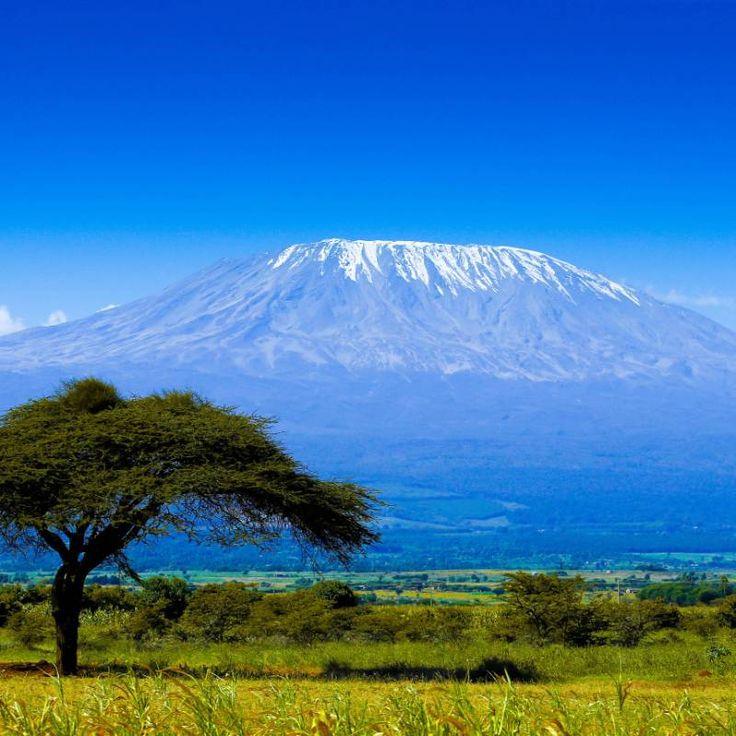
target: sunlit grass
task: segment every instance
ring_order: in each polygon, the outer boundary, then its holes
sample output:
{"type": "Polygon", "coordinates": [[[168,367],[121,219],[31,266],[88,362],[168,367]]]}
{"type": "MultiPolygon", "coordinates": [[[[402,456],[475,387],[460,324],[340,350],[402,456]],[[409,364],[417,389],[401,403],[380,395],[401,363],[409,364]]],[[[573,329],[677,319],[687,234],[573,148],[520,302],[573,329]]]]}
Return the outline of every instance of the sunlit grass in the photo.
{"type": "MultiPolygon", "coordinates": [[[[705,639],[688,632],[669,633],[633,648],[606,646],[580,648],[551,645],[540,648],[523,642],[507,643],[490,640],[480,630],[474,638],[455,642],[375,642],[335,641],[300,645],[275,641],[211,644],[181,641],[173,636],[141,644],[104,627],[83,627],[80,651],[80,664],[95,671],[121,672],[130,669],[147,672],[170,668],[200,674],[210,670],[218,674],[241,677],[285,676],[320,678],[331,672],[375,679],[396,677],[404,669],[415,679],[434,679],[443,671],[455,674],[473,670],[489,660],[508,664],[509,668],[526,673],[537,682],[555,684],[590,678],[611,678],[618,675],[634,679],[676,683],[713,675],[728,675],[736,669],[736,655],[729,656],[716,664],[709,657],[709,649],[716,643],[736,652],[736,636],[721,629],[716,639],[705,639]]],[[[30,648],[16,643],[7,631],[0,629],[0,663],[33,663],[55,659],[51,640],[30,648]]]]}
{"type": "MultiPolygon", "coordinates": [[[[492,637],[490,623],[498,614],[494,607],[473,607],[471,628],[457,641],[325,641],[302,645],[276,639],[215,644],[181,640],[173,633],[140,644],[123,634],[129,613],[103,610],[83,615],[80,655],[83,676],[60,681],[52,676],[53,646],[50,638],[32,646],[22,646],[9,629],[0,629],[0,733],[54,736],[58,734],[205,734],[216,736],[228,734],[336,736],[440,735],[593,736],[603,735],[736,734],[736,661],[736,633],[720,628],[703,637],[686,627],[652,633],[637,647],[600,646],[581,648],[552,645],[541,647],[521,641],[506,643],[492,637]],[[714,661],[712,651],[719,646],[726,655],[714,661]]],[[[406,606],[400,615],[411,616],[414,607],[406,606]]],[[[699,612],[686,609],[686,620],[699,612]]]]}
{"type": "Polygon", "coordinates": [[[552,688],[535,685],[518,685],[503,681],[491,685],[398,683],[394,684],[357,682],[327,683],[278,681],[235,681],[213,677],[193,678],[158,675],[150,678],[112,677],[59,681],[54,678],[10,677],[0,683],[0,725],[1,733],[50,736],[77,734],[204,734],[215,736],[227,734],[337,736],[342,734],[428,736],[533,735],[599,736],[603,734],[736,734],[736,699],[731,681],[703,682],[689,690],[648,683],[606,682],[579,683],[552,688]]]}

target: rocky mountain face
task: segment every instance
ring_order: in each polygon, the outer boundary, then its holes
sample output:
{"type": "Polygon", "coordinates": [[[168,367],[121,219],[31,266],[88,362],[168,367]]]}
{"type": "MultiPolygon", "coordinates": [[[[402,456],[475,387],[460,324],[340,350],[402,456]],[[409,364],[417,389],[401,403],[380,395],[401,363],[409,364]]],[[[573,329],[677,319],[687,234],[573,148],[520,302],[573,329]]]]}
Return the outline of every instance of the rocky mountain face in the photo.
{"type": "Polygon", "coordinates": [[[25,331],[0,341],[0,370],[21,371],[43,366],[96,366],[123,362],[157,363],[205,372],[216,370],[256,377],[283,376],[340,369],[352,373],[365,372],[432,375],[477,374],[508,380],[575,382],[610,378],[647,381],[667,379],[726,380],[735,374],[736,334],[686,309],[666,305],[605,278],[543,254],[515,248],[406,242],[328,240],[312,244],[291,246],[276,256],[223,262],[154,296],[58,327],[25,331]]]}

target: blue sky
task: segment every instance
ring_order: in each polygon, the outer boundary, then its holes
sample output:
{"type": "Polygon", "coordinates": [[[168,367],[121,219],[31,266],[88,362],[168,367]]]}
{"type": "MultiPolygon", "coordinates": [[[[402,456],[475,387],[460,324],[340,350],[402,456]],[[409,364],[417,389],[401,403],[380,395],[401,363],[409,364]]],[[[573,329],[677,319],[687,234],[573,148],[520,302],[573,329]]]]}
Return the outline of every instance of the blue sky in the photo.
{"type": "Polygon", "coordinates": [[[0,54],[0,329],[42,323],[60,309],[70,318],[145,295],[217,259],[330,236],[417,239],[516,245],[542,250],[695,308],[736,329],[736,3],[705,0],[442,2],[282,2],[40,2],[1,3],[0,54]]]}

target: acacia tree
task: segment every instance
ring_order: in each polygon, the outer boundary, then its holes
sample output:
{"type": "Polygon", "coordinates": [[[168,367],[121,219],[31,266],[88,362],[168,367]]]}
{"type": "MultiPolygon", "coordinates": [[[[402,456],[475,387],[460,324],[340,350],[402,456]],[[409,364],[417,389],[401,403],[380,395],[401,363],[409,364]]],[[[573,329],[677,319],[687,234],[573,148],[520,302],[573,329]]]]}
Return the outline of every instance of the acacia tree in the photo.
{"type": "Polygon", "coordinates": [[[53,550],[61,560],[52,585],[52,613],[56,626],[57,669],[63,675],[76,673],[79,621],[85,578],[100,564],[114,562],[131,572],[124,550],[132,541],[179,531],[194,540],[214,542],[222,545],[263,544],[287,529],[306,548],[318,548],[343,563],[378,536],[369,527],[377,500],[368,491],[353,484],[322,481],[307,472],[269,435],[269,421],[215,405],[189,392],[173,392],[125,400],[110,384],[91,378],[68,383],[56,395],[22,404],[0,418],[0,535],[11,548],[53,550]]]}

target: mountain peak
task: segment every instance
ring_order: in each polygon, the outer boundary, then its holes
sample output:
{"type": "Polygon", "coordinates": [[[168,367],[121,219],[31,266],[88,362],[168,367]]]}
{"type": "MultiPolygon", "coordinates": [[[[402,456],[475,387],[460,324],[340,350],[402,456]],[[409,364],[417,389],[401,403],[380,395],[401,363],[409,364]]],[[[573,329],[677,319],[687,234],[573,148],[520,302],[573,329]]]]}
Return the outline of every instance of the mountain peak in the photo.
{"type": "Polygon", "coordinates": [[[472,244],[464,245],[417,241],[355,240],[332,238],[311,243],[292,245],[268,262],[274,270],[316,266],[322,275],[341,272],[350,281],[398,278],[406,282],[418,281],[442,295],[448,292],[456,297],[462,290],[499,292],[504,281],[515,280],[551,287],[573,302],[575,291],[594,293],[598,296],[641,304],[636,292],[601,275],[586,271],[566,262],[537,251],[507,246],[496,246],[472,244]]]}
{"type": "Polygon", "coordinates": [[[462,245],[409,241],[327,240],[290,246],[277,255],[221,262],[148,298],[57,327],[30,330],[0,339],[0,372],[63,366],[77,373],[98,371],[98,366],[135,364],[242,376],[291,378],[339,372],[445,376],[458,373],[533,381],[640,380],[732,380],[736,335],[687,310],[666,305],[604,277],[539,252],[506,246],[462,245]]]}

